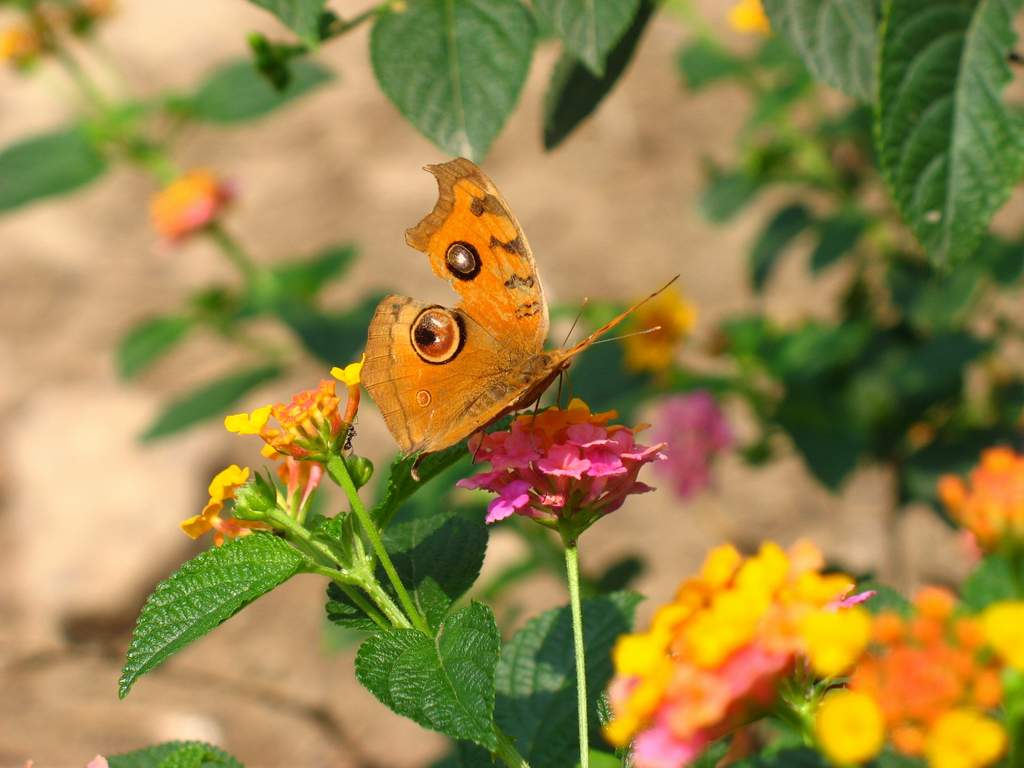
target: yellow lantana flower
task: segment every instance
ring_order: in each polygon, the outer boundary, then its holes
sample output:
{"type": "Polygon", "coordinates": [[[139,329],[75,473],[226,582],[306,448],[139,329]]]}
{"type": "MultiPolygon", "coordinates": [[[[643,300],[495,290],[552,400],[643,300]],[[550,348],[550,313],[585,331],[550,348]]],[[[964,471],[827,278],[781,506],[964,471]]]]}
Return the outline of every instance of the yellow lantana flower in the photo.
{"type": "Polygon", "coordinates": [[[348,387],[359,386],[361,377],[361,371],[365,361],[365,355],[363,355],[360,361],[349,364],[343,368],[339,367],[332,367],[330,372],[331,376],[345,384],[348,387]]]}
{"type": "Polygon", "coordinates": [[[674,285],[669,287],[637,309],[627,327],[629,332],[639,333],[622,339],[625,355],[625,365],[635,371],[663,372],[671,366],[680,343],[691,334],[696,324],[697,316],[697,307],[685,298],[674,285]]]}
{"type": "Polygon", "coordinates": [[[1001,725],[994,720],[975,711],[967,709],[954,709],[940,716],[933,724],[928,733],[925,750],[929,768],[982,768],[992,763],[1003,753],[1007,741],[1006,734],[1001,725]]]}
{"type": "Polygon", "coordinates": [[[18,24],[0,31],[0,61],[8,61],[15,66],[22,66],[29,63],[41,50],[41,41],[38,35],[32,27],[26,24],[18,24]]]}
{"type": "Polygon", "coordinates": [[[728,17],[730,25],[737,31],[742,33],[767,35],[771,33],[770,22],[764,10],[761,0],[740,0],[731,9],[728,17]]]}
{"type": "Polygon", "coordinates": [[[982,625],[985,639],[1008,664],[1020,670],[1024,670],[1024,602],[1003,601],[989,606],[982,615],[982,625]]]}
{"type": "Polygon", "coordinates": [[[847,671],[864,651],[870,639],[872,623],[868,612],[856,607],[835,610],[821,610],[807,615],[801,625],[801,631],[806,645],[808,657],[815,672],[826,677],[835,677],[847,671]]]}
{"type": "Polygon", "coordinates": [[[216,546],[222,544],[225,537],[231,538],[248,534],[252,528],[267,528],[265,524],[253,521],[244,521],[221,517],[225,502],[234,498],[235,491],[247,481],[250,475],[250,470],[233,464],[218,473],[211,481],[208,488],[209,500],[200,513],[190,517],[180,523],[181,530],[192,539],[197,539],[212,530],[216,531],[214,539],[216,546]]]}
{"type": "Polygon", "coordinates": [[[268,405],[256,409],[250,413],[240,413],[227,416],[224,421],[225,427],[229,432],[242,435],[260,434],[270,418],[272,406],[268,405]]]}
{"type": "Polygon", "coordinates": [[[885,730],[882,712],[872,697],[863,693],[844,689],[830,692],[820,705],[815,718],[815,733],[823,752],[836,764],[845,765],[865,762],[879,753],[884,743],[885,730]]]}

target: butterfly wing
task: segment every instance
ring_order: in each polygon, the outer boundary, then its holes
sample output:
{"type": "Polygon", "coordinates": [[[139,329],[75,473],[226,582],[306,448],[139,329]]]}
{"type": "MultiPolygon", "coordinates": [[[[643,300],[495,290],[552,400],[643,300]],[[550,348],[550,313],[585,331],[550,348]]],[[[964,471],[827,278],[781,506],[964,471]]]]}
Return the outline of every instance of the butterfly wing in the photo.
{"type": "Polygon", "coordinates": [[[428,254],[433,273],[449,282],[461,297],[459,308],[502,342],[521,351],[524,357],[541,350],[548,334],[548,310],[534,260],[526,238],[508,205],[489,178],[470,160],[458,158],[445,163],[425,167],[438,181],[439,197],[434,209],[406,233],[407,244],[428,254]]]}
{"type": "Polygon", "coordinates": [[[393,295],[384,298],[378,306],[369,328],[362,382],[381,411],[391,433],[405,454],[438,451],[458,442],[506,412],[547,373],[549,356],[542,352],[525,360],[461,309],[452,310],[393,295]],[[454,336],[447,338],[443,318],[452,318],[454,336]],[[439,345],[430,336],[444,336],[439,345]]]}

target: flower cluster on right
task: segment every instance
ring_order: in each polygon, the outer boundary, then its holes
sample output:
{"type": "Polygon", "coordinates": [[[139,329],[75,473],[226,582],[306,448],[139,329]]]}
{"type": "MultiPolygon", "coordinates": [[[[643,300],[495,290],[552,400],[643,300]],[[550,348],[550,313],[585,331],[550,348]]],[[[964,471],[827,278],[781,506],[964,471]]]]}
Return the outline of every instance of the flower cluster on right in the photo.
{"type": "Polygon", "coordinates": [[[1021,546],[1024,516],[1024,457],[1008,447],[988,449],[968,478],[943,476],[938,489],[952,516],[974,538],[985,557],[979,566],[985,579],[1000,581],[985,590],[996,594],[979,605],[976,599],[961,600],[948,588],[924,587],[908,603],[891,592],[857,591],[850,576],[825,572],[821,552],[805,541],[785,550],[770,541],[748,558],[728,544],[711,551],[698,575],[683,582],[674,600],[657,610],[648,630],[620,637],[614,653],[615,676],[608,691],[612,714],[604,735],[613,746],[630,748],[635,768],[680,768],[694,763],[714,741],[731,737],[729,760],[741,758],[763,734],[752,736],[765,716],[796,726],[804,745],[811,746],[835,766],[865,765],[885,754],[931,768],[987,768],[1006,758],[1017,766],[1020,716],[1024,705],[1024,584],[1018,583],[1024,568],[1021,546]]]}

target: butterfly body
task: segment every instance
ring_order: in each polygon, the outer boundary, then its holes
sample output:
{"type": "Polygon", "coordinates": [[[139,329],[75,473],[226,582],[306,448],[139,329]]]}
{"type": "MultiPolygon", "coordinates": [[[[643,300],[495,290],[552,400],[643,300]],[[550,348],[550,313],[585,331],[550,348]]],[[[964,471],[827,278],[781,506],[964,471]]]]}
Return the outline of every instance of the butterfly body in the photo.
{"type": "Polygon", "coordinates": [[[448,308],[395,294],[381,300],[370,323],[362,381],[380,409],[393,436],[405,454],[434,452],[447,448],[509,412],[526,408],[537,400],[575,355],[632,311],[628,310],[570,349],[544,350],[549,325],[547,305],[530,247],[516,219],[492,182],[471,161],[460,158],[426,168],[438,179],[439,197],[434,209],[405,234],[408,245],[426,253],[436,276],[447,280],[462,299],[456,307],[448,308]]]}

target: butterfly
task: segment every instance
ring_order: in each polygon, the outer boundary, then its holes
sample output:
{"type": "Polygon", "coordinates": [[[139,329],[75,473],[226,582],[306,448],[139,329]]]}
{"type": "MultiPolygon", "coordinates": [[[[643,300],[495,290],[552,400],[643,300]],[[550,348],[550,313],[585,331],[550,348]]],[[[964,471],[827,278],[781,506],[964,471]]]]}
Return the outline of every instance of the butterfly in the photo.
{"type": "Polygon", "coordinates": [[[506,414],[532,405],[578,354],[661,290],[625,311],[570,348],[544,350],[549,328],[548,307],[531,249],[516,218],[491,180],[470,160],[460,158],[424,168],[437,179],[439,195],[435,208],[405,234],[409,246],[427,254],[435,276],[448,281],[462,299],[454,309],[389,294],[378,304],[369,326],[361,381],[378,406],[393,437],[405,455],[432,453],[453,445],[506,414]]]}

